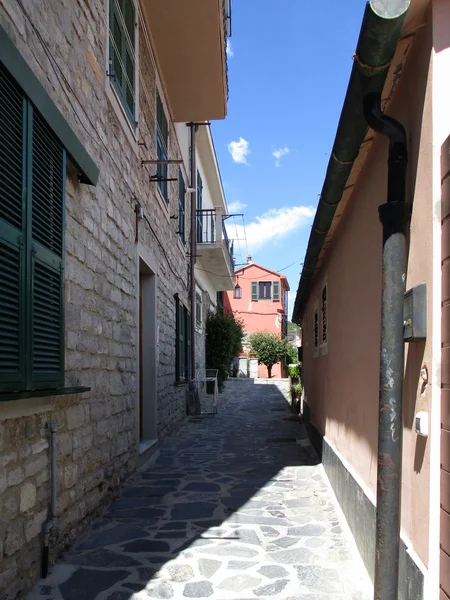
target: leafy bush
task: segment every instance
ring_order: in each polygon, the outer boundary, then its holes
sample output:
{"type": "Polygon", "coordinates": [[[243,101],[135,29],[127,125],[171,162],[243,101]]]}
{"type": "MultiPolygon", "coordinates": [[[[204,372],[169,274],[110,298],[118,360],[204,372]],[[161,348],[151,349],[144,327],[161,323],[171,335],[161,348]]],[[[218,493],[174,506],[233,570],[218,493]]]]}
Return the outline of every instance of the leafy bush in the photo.
{"type": "Polygon", "coordinates": [[[288,344],[286,339],[281,339],[279,335],[265,331],[261,331],[255,333],[250,336],[249,341],[252,349],[255,353],[259,363],[266,365],[268,369],[268,377],[271,377],[272,366],[283,359],[286,355],[288,350],[287,349],[288,344]]]}
{"type": "Polygon", "coordinates": [[[298,362],[298,349],[297,347],[292,345],[293,344],[288,344],[287,347],[286,360],[287,364],[297,364],[298,362]]]}
{"type": "Polygon", "coordinates": [[[293,379],[299,379],[300,375],[300,367],[298,363],[296,364],[290,364],[287,369],[288,373],[288,376],[292,378],[293,379]]]}
{"type": "Polygon", "coordinates": [[[220,392],[223,388],[223,385],[228,376],[228,372],[231,364],[234,357],[238,355],[241,349],[243,334],[242,324],[234,318],[234,316],[219,309],[217,312],[209,312],[206,322],[206,341],[205,345],[206,363],[206,369],[218,369],[218,384],[220,392]]]}

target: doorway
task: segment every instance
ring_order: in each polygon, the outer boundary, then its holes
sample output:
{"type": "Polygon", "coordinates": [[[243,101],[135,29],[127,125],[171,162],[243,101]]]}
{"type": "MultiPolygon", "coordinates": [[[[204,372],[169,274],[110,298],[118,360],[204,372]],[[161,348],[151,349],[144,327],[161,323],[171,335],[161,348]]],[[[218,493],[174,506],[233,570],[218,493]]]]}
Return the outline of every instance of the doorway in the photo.
{"type": "Polygon", "coordinates": [[[156,304],[156,275],[145,261],[139,256],[138,324],[138,441],[140,454],[146,451],[157,440],[157,388],[156,384],[157,370],[157,349],[156,339],[157,333],[156,304]]]}

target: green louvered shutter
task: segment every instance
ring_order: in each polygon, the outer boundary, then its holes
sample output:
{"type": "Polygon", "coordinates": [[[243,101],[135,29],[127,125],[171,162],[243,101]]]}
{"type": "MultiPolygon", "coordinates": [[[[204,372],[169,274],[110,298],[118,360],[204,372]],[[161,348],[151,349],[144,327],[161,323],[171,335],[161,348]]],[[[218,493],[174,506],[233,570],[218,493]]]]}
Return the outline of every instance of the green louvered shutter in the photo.
{"type": "Polygon", "coordinates": [[[254,301],[258,300],[258,282],[251,282],[251,297],[252,301],[254,301]]]}
{"type": "Polygon", "coordinates": [[[126,77],[125,92],[126,105],[131,120],[135,119],[135,32],[135,10],[132,0],[124,0],[124,19],[126,28],[125,45],[125,57],[126,77]]]}
{"type": "Polygon", "coordinates": [[[25,203],[25,185],[26,115],[27,107],[24,95],[11,79],[0,63],[0,239],[0,392],[24,389],[26,380],[25,359],[25,245],[26,220],[25,203]]]}
{"type": "Polygon", "coordinates": [[[273,281],[273,300],[275,301],[279,301],[280,299],[280,286],[279,281],[273,281]]]}
{"type": "Polygon", "coordinates": [[[191,313],[185,308],[186,322],[186,357],[185,361],[186,367],[186,379],[190,379],[191,373],[191,313]]]}
{"type": "Polygon", "coordinates": [[[30,347],[30,388],[37,389],[59,387],[64,385],[64,324],[63,305],[64,285],[63,270],[65,190],[65,150],[58,139],[37,111],[33,112],[32,136],[31,243],[30,270],[31,274],[30,347]]]}

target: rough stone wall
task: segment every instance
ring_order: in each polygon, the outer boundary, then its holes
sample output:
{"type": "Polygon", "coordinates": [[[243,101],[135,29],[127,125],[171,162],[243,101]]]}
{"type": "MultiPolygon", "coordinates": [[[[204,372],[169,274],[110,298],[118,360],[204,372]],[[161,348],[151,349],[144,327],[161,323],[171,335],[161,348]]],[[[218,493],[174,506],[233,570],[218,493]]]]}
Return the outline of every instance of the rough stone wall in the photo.
{"type": "MultiPolygon", "coordinates": [[[[39,575],[42,539],[41,526],[46,517],[50,494],[49,441],[46,423],[57,423],[57,519],[51,555],[55,556],[113,496],[124,479],[135,467],[137,444],[136,418],[137,254],[135,243],[135,197],[139,202],[165,250],[165,254],[145,220],[139,224],[139,240],[158,265],[157,317],[159,326],[158,367],[158,433],[159,437],[176,428],[185,416],[185,389],[175,386],[175,292],[187,297],[188,276],[186,250],[176,237],[176,221],[168,218],[177,211],[177,183],[171,183],[169,209],[157,197],[155,184],[148,181],[155,169],[141,166],[141,160],[155,154],[155,114],[156,78],[142,29],[139,36],[140,73],[145,77],[145,87],[140,85],[140,136],[148,148],[131,143],[105,94],[106,3],[102,0],[78,1],[58,0],[22,0],[30,20],[14,0],[0,5],[0,22],[100,168],[100,180],[95,188],[80,184],[73,166],[68,162],[67,180],[65,286],[66,385],[90,386],[91,392],[22,403],[9,405],[7,415],[0,405],[0,595],[3,600],[21,598],[39,575]],[[49,47],[50,57],[32,27],[36,28],[49,47]]],[[[173,126],[170,127],[170,157],[180,156],[173,126]]],[[[177,177],[178,167],[169,167],[169,177],[177,177]]]]}

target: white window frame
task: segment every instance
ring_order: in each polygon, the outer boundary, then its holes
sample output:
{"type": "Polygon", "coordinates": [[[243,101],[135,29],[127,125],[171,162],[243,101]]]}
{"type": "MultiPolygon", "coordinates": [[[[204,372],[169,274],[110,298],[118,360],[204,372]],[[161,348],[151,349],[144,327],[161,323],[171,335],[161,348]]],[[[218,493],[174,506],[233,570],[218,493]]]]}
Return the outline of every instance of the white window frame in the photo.
{"type": "Polygon", "coordinates": [[[328,283],[326,277],[322,284],[321,290],[320,301],[320,328],[319,326],[320,334],[320,346],[322,357],[328,353],[329,329],[329,288],[328,283]],[[323,340],[323,303],[322,299],[324,290],[326,290],[326,341],[323,340]]]}
{"type": "Polygon", "coordinates": [[[116,0],[105,0],[106,20],[106,50],[105,55],[106,61],[104,71],[104,78],[105,82],[104,91],[132,148],[136,155],[139,155],[139,148],[138,144],[139,136],[139,72],[139,9],[138,0],[130,0],[134,3],[136,17],[135,28],[135,118],[136,126],[134,130],[111,80],[107,73],[109,73],[109,45],[110,25],[109,21],[110,13],[110,3],[116,0]]]}

